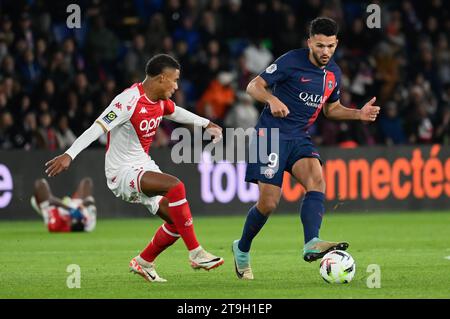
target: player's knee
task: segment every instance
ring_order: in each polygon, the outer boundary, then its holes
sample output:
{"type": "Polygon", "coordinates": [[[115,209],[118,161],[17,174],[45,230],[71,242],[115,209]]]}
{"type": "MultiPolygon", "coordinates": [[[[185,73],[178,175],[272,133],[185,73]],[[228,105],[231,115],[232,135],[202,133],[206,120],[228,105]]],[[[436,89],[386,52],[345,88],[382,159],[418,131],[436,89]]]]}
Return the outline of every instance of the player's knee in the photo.
{"type": "Polygon", "coordinates": [[[318,191],[325,192],[325,188],[326,186],[325,181],[321,175],[316,175],[318,176],[312,176],[307,186],[306,192],[307,191],[318,191]]]}
{"type": "Polygon", "coordinates": [[[175,188],[180,190],[185,189],[185,187],[184,183],[177,178],[173,178],[168,184],[168,190],[175,189],[175,188]]]}
{"type": "Polygon", "coordinates": [[[180,200],[185,199],[186,195],[185,187],[184,183],[177,179],[178,178],[173,178],[173,180],[169,182],[168,189],[166,196],[170,203],[171,202],[180,200]]]}
{"type": "Polygon", "coordinates": [[[80,183],[84,186],[82,187],[93,188],[93,182],[92,178],[88,177],[84,177],[81,181],[80,183]]]}
{"type": "Polygon", "coordinates": [[[37,179],[34,184],[34,188],[37,190],[44,188],[45,188],[49,185],[48,184],[45,178],[40,178],[42,179],[37,179]]]}
{"type": "Polygon", "coordinates": [[[271,198],[272,199],[263,199],[265,200],[258,201],[257,206],[258,210],[264,215],[267,216],[274,212],[278,206],[279,200],[271,198]]]}
{"type": "Polygon", "coordinates": [[[159,202],[159,210],[161,210],[163,212],[167,212],[168,205],[168,201],[166,197],[161,197],[160,201],[159,202]]]}
{"type": "Polygon", "coordinates": [[[51,193],[50,188],[46,180],[47,179],[41,178],[43,179],[37,179],[34,184],[34,197],[35,195],[37,201],[40,202],[47,200],[51,197],[51,193]]]}

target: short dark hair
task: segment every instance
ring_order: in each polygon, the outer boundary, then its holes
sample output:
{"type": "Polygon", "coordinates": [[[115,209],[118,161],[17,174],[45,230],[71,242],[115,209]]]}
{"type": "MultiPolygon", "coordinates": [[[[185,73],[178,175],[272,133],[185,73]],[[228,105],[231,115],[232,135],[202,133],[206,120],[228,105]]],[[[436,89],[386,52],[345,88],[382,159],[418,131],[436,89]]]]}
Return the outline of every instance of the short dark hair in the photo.
{"type": "Polygon", "coordinates": [[[176,59],[169,55],[165,54],[159,54],[154,56],[147,62],[145,70],[146,74],[147,75],[152,77],[161,74],[165,68],[167,68],[180,69],[180,65],[176,59]]]}
{"type": "Polygon", "coordinates": [[[310,22],[310,29],[309,36],[311,37],[315,35],[322,34],[326,36],[330,36],[337,35],[338,33],[338,25],[333,19],[324,17],[319,17],[310,22]]]}

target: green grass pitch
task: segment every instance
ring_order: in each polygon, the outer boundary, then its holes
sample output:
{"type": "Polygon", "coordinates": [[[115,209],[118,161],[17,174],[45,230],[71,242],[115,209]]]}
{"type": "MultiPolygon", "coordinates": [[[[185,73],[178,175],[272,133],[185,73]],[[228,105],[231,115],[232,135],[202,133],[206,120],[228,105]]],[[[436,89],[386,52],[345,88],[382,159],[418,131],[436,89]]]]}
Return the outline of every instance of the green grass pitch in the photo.
{"type": "Polygon", "coordinates": [[[94,233],[49,234],[41,222],[0,222],[0,298],[239,298],[450,298],[450,212],[392,213],[378,214],[327,214],[322,226],[321,238],[332,240],[346,240],[350,242],[349,252],[357,263],[355,279],[349,285],[331,285],[324,282],[319,275],[319,262],[307,263],[301,259],[303,233],[298,215],[273,215],[252,245],[252,263],[255,281],[241,281],[236,278],[230,248],[232,240],[239,237],[245,217],[195,217],[195,226],[200,242],[208,250],[225,258],[224,265],[209,272],[192,270],[188,262],[187,252],[181,239],[157,259],[157,271],[169,282],[161,284],[148,283],[139,276],[128,273],[128,263],[147,243],[160,223],[159,218],[100,220],[94,233]],[[81,288],[69,289],[65,283],[69,274],[66,269],[69,264],[78,264],[81,270],[81,288]],[[366,272],[368,264],[379,264],[381,271],[381,288],[368,289],[366,282],[370,273],[366,272]]]}

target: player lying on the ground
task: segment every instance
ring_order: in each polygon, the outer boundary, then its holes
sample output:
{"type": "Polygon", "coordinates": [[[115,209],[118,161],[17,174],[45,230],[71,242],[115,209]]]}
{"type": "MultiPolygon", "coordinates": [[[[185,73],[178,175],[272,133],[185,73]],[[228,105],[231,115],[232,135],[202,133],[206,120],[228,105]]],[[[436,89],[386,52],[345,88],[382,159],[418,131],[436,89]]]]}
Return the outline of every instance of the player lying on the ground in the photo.
{"type": "Polygon", "coordinates": [[[95,229],[97,212],[93,195],[93,183],[91,178],[83,178],[80,182],[75,192],[71,197],[67,196],[61,199],[53,195],[48,182],[44,179],[35,180],[33,196],[31,198],[31,204],[37,213],[43,217],[44,222],[47,226],[49,232],[68,232],[83,231],[90,232],[95,229]]]}
{"type": "Polygon", "coordinates": [[[269,216],[277,208],[280,198],[284,171],[288,171],[306,190],[300,214],[304,232],[304,242],[303,259],[310,262],[322,257],[328,252],[335,249],[344,250],[349,246],[347,242],[330,242],[319,239],[319,231],[325,211],[324,202],[325,182],[323,178],[320,155],[312,142],[307,130],[313,124],[322,108],[326,117],[337,120],[350,120],[375,121],[380,108],[374,105],[375,97],[360,109],[345,108],[339,101],[341,78],[341,71],[332,58],[338,42],[337,37],[338,28],[335,21],[325,18],[317,18],[311,22],[308,44],[309,49],[298,49],[290,51],[280,57],[263,72],[249,83],[247,91],[253,98],[267,104],[261,115],[256,127],[257,135],[253,139],[250,149],[256,149],[258,155],[260,150],[268,150],[264,159],[258,158],[259,162],[247,164],[246,181],[259,184],[259,198],[256,205],[249,210],[243,230],[241,238],[233,242],[233,250],[236,274],[241,279],[254,279],[250,263],[250,248],[253,239],[263,227],[269,216]],[[279,153],[271,153],[270,149],[260,147],[261,140],[271,141],[271,128],[279,129],[279,153]]]}
{"type": "Polygon", "coordinates": [[[115,195],[128,202],[143,204],[153,214],[157,214],[166,221],[157,231],[149,245],[137,256],[130,261],[130,270],[139,274],[149,281],[167,281],[157,275],[154,264],[155,257],[181,237],[189,251],[189,261],[194,269],[202,268],[207,270],[220,266],[224,262],[222,258],[214,256],[202,248],[197,240],[194,229],[192,216],[186,196],[185,186],[178,178],[162,172],[148,154],[149,149],[157,129],[163,117],[179,123],[196,125],[207,129],[216,141],[222,137],[222,130],[219,126],[176,105],[170,98],[178,87],[177,83],[180,73],[180,65],[175,59],[167,55],[159,54],[150,59],[146,66],[146,77],[144,81],[133,85],[114,98],[111,103],[90,128],[83,133],[64,154],[58,156],[46,163],[48,176],[54,176],[67,169],[78,154],[104,133],[108,132],[108,142],[105,158],[105,170],[108,186],[115,195]],[[159,204],[163,196],[168,200],[166,215],[160,208],[159,204]]]}

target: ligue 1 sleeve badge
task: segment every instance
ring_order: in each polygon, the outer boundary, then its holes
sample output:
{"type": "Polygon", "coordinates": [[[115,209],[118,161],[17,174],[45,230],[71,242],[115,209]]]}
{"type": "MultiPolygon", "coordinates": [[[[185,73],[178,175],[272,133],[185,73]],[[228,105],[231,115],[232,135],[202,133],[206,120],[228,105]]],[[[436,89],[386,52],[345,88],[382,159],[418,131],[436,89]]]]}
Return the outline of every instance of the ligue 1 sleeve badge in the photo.
{"type": "Polygon", "coordinates": [[[117,118],[117,114],[113,111],[110,111],[109,113],[102,118],[107,124],[110,124],[113,120],[117,118]]]}
{"type": "Polygon", "coordinates": [[[272,64],[266,68],[266,73],[270,74],[274,73],[277,69],[277,64],[272,64]]]}

